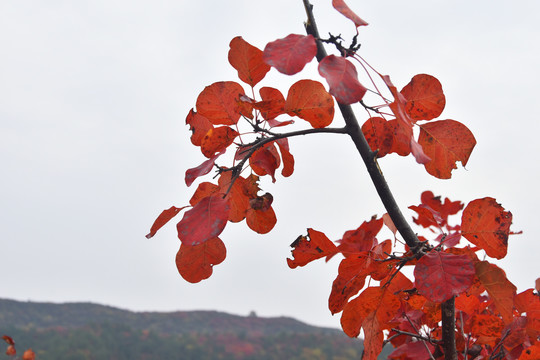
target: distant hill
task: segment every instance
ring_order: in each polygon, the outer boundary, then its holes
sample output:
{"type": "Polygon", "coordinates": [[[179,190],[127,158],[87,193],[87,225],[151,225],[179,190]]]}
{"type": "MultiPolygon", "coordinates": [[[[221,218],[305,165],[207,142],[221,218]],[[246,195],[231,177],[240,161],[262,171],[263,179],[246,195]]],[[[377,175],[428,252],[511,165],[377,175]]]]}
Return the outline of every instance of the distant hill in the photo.
{"type": "MultiPolygon", "coordinates": [[[[6,334],[14,338],[19,353],[30,347],[37,353],[36,360],[95,360],[126,359],[135,360],[182,359],[195,360],[218,359],[239,359],[252,360],[277,359],[306,360],[329,359],[343,360],[360,358],[363,346],[359,339],[350,339],[337,329],[314,327],[288,317],[266,318],[252,316],[244,317],[213,311],[182,311],[166,313],[154,312],[133,312],[91,303],[67,303],[63,304],[28,302],[0,299],[0,336],[6,334]]],[[[1,350],[0,360],[8,359],[1,350]]]]}

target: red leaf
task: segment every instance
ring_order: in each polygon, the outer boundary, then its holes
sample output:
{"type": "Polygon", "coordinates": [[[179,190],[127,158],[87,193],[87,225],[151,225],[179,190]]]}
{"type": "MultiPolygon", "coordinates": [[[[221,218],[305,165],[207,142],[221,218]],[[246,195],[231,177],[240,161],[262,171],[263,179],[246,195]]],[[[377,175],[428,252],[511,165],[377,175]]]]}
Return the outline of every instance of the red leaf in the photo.
{"type": "Polygon", "coordinates": [[[369,265],[368,262],[369,258],[366,251],[349,257],[342,260],[338,269],[338,275],[333,282],[331,292],[329,298],[329,309],[332,315],[342,311],[344,307],[350,298],[358,293],[364,286],[365,280],[369,273],[368,269],[369,265]]]}
{"type": "Polygon", "coordinates": [[[201,148],[202,154],[208,158],[212,158],[216,152],[221,153],[225,152],[226,148],[233,143],[234,139],[240,134],[233,129],[227,126],[222,126],[216,128],[210,129],[205,136],[202,141],[201,148]]]}
{"type": "Polygon", "coordinates": [[[249,117],[239,98],[243,95],[245,95],[244,90],[240,84],[228,81],[230,82],[217,82],[206,87],[199,95],[196,102],[196,107],[199,114],[205,117],[214,125],[233,125],[237,123],[242,114],[249,117]]]}
{"type": "Polygon", "coordinates": [[[334,104],[332,96],[327,92],[322,84],[318,82],[310,80],[300,80],[291,86],[288,93],[285,106],[285,111],[292,116],[297,116],[309,122],[313,128],[323,128],[331,124],[334,116],[334,104]]]}
{"type": "Polygon", "coordinates": [[[318,70],[320,75],[324,77],[328,83],[330,87],[329,93],[334,96],[339,103],[346,104],[351,104],[361,101],[367,90],[358,80],[358,77],[356,69],[353,64],[343,57],[339,57],[334,55],[328,55],[319,63],[318,70]]]}
{"type": "Polygon", "coordinates": [[[291,34],[286,37],[269,43],[265,47],[263,55],[263,59],[267,64],[272,66],[282,73],[288,75],[292,75],[301,71],[307,63],[309,63],[315,56],[317,52],[317,46],[314,37],[311,35],[305,36],[303,35],[291,34]]]}
{"type": "Polygon", "coordinates": [[[512,216],[511,212],[507,212],[494,198],[486,197],[487,198],[478,199],[471,201],[464,210],[462,216],[461,231],[463,236],[472,243],[485,250],[487,255],[500,260],[506,256],[508,244],[508,238],[512,221],[512,216]]]}
{"type": "Polygon", "coordinates": [[[285,178],[291,176],[294,171],[294,156],[290,153],[289,149],[288,138],[277,139],[276,142],[281,153],[281,157],[283,160],[283,165],[282,174],[285,178]]]}
{"type": "Polygon", "coordinates": [[[494,302],[495,306],[501,315],[506,325],[512,323],[513,313],[514,298],[517,289],[507,278],[505,272],[497,266],[486,261],[476,262],[475,267],[476,275],[494,302]]]}
{"type": "Polygon", "coordinates": [[[358,337],[360,328],[364,326],[364,322],[370,315],[376,317],[380,326],[380,330],[383,330],[385,326],[395,315],[400,306],[400,299],[387,288],[377,287],[368,287],[357,297],[349,302],[344,308],[341,320],[341,324],[344,331],[349,337],[358,337]]]}
{"type": "Polygon", "coordinates": [[[253,87],[254,86],[263,79],[270,68],[263,60],[263,52],[257,48],[251,45],[239,36],[233,39],[230,43],[230,49],[228,55],[229,63],[238,71],[238,75],[241,80],[253,87]]]}
{"type": "Polygon", "coordinates": [[[208,182],[202,182],[204,183],[200,183],[195,192],[191,198],[189,202],[191,206],[195,206],[198,203],[203,199],[216,193],[220,191],[220,188],[216,185],[212,183],[208,182]]]}
{"type": "Polygon", "coordinates": [[[185,213],[182,219],[177,226],[178,236],[182,243],[193,246],[203,243],[210,239],[218,236],[223,230],[227,222],[230,209],[228,202],[221,194],[216,194],[205,198],[200,201],[190,210],[185,213]]]}
{"type": "Polygon", "coordinates": [[[540,359],[540,343],[535,343],[537,344],[528,347],[524,350],[518,360],[535,360],[540,359]]]}
{"type": "Polygon", "coordinates": [[[222,263],[226,257],[226,249],[224,244],[217,236],[201,244],[192,246],[184,244],[181,245],[176,257],[176,264],[179,274],[187,281],[193,283],[199,282],[210,277],[213,271],[213,266],[222,263]]]}
{"type": "Polygon", "coordinates": [[[360,227],[355,230],[350,230],[344,233],[343,238],[337,242],[340,244],[338,248],[345,256],[349,256],[351,254],[371,250],[373,246],[377,244],[376,236],[381,229],[384,222],[382,218],[378,219],[374,218],[367,222],[362,223],[360,227]]]}
{"type": "Polygon", "coordinates": [[[276,169],[280,166],[281,161],[277,150],[273,142],[264,145],[264,146],[256,150],[249,159],[249,163],[254,172],[259,176],[263,176],[268,174],[272,177],[272,181],[275,182],[275,173],[276,169]]]}
{"type": "Polygon", "coordinates": [[[222,151],[217,154],[213,156],[209,159],[205,161],[197,167],[186,170],[185,179],[186,184],[188,187],[199,177],[205,175],[209,173],[213,167],[217,158],[226,151],[222,151]]]}
{"type": "Polygon", "coordinates": [[[246,212],[250,205],[250,200],[245,190],[246,180],[240,176],[236,178],[231,188],[231,172],[223,172],[220,176],[218,182],[221,193],[227,193],[226,198],[229,204],[230,208],[228,220],[232,222],[241,222],[246,216],[246,212]]]}
{"type": "Polygon", "coordinates": [[[421,195],[421,202],[433,210],[437,211],[442,220],[441,225],[446,225],[448,220],[448,216],[456,214],[463,209],[464,205],[461,201],[450,201],[447,197],[442,204],[440,196],[436,196],[430,191],[424,191],[421,195]]]}
{"type": "Polygon", "coordinates": [[[344,1],[345,0],[332,0],[332,3],[333,7],[343,15],[352,21],[353,21],[356,27],[369,25],[368,24],[368,23],[363,20],[359,17],[348,7],[344,1]]]}
{"type": "Polygon", "coordinates": [[[272,88],[268,87],[264,87],[259,90],[259,93],[263,101],[253,104],[254,108],[258,109],[261,113],[264,119],[269,120],[273,119],[278,116],[285,113],[284,109],[285,103],[285,98],[279,90],[272,88]]]}
{"type": "Polygon", "coordinates": [[[431,354],[435,351],[435,347],[427,342],[417,341],[409,342],[402,345],[397,348],[389,355],[388,354],[388,359],[411,360],[428,360],[433,358],[431,354]],[[430,350],[426,349],[426,345],[430,350]]]}
{"type": "Polygon", "coordinates": [[[445,106],[445,96],[444,96],[441,83],[435,77],[424,74],[420,74],[414,76],[409,83],[401,90],[401,94],[407,99],[405,109],[409,116],[414,120],[430,120],[439,116],[442,112],[445,106]]]}
{"type": "Polygon", "coordinates": [[[249,228],[254,231],[260,234],[265,234],[271,231],[275,225],[277,221],[275,213],[271,205],[268,209],[264,210],[263,209],[259,210],[252,208],[248,208],[246,215],[246,222],[249,228]]]}
{"type": "Polygon", "coordinates": [[[455,255],[436,251],[432,251],[418,260],[414,270],[415,282],[418,292],[429,300],[437,303],[441,303],[466,291],[473,283],[475,272],[473,263],[471,259],[464,255],[455,255]]]}
{"type": "Polygon", "coordinates": [[[11,337],[6,335],[3,335],[2,338],[8,345],[15,345],[15,343],[11,337]]]}
{"type": "Polygon", "coordinates": [[[396,153],[401,156],[408,156],[411,152],[411,147],[412,127],[404,126],[402,122],[401,122],[396,119],[392,119],[386,123],[392,128],[393,134],[393,140],[391,149],[388,153],[396,153]]]}
{"type": "Polygon", "coordinates": [[[394,128],[384,119],[380,117],[370,117],[362,126],[362,131],[372,151],[377,151],[377,157],[381,158],[391,152],[394,140],[394,128]]]}
{"type": "Polygon", "coordinates": [[[295,268],[299,266],[304,266],[310,262],[317,259],[328,256],[333,255],[337,252],[337,248],[333,242],[327,238],[324,233],[308,228],[308,236],[300,236],[291,244],[293,259],[287,259],[287,263],[290,268],[295,268]]]}
{"type": "Polygon", "coordinates": [[[408,208],[414,211],[419,215],[418,218],[413,218],[413,222],[424,227],[424,228],[428,228],[431,226],[440,227],[440,223],[442,222],[442,218],[438,212],[426,205],[422,204],[419,206],[409,206],[408,208]]]}
{"type": "Polygon", "coordinates": [[[192,131],[191,142],[196,146],[200,146],[203,138],[209,130],[213,128],[213,126],[208,119],[201,115],[196,113],[192,108],[186,118],[186,124],[190,126],[190,130],[192,131]]]}
{"type": "Polygon", "coordinates": [[[149,234],[146,235],[146,238],[149,239],[155,235],[159,229],[165,225],[167,223],[180,212],[180,211],[189,206],[185,206],[181,208],[177,208],[173,206],[173,207],[163,211],[162,212],[155,221],[152,226],[150,230],[149,234]]]}
{"type": "Polygon", "coordinates": [[[465,166],[473,149],[476,144],[476,140],[470,130],[464,125],[459,122],[452,120],[442,120],[420,125],[420,133],[418,142],[422,147],[426,155],[431,158],[431,161],[425,164],[426,171],[430,174],[441,179],[447,179],[451,178],[451,171],[457,167],[455,162],[459,161],[465,166]]]}

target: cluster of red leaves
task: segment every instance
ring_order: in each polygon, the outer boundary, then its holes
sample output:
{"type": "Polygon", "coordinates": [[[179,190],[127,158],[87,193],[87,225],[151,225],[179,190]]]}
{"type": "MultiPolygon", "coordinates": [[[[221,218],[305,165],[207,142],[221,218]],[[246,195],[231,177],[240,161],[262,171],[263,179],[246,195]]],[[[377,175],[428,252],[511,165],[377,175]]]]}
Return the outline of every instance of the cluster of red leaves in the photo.
{"type": "Polygon", "coordinates": [[[440,304],[455,296],[457,325],[457,348],[460,353],[475,352],[484,356],[499,351],[509,359],[529,358],[525,350],[537,351],[540,332],[540,296],[532,288],[516,295],[516,287],[507,279],[503,270],[487,261],[480,261],[476,253],[482,250],[489,256],[500,260],[506,253],[512,215],[492,198],[478,199],[470,202],[464,209],[462,202],[443,201],[428,191],[421,195],[421,204],[409,207],[419,215],[413,221],[430,232],[434,247],[420,258],[407,249],[401,258],[391,254],[396,252],[390,239],[380,242],[377,238],[385,222],[382,218],[373,218],[356,229],[345,232],[342,238],[334,243],[321,232],[308,228],[308,236],[301,236],[291,245],[293,258],[288,260],[289,267],[303,266],[319,258],[330,258],[339,253],[343,256],[329,298],[329,308],[332,314],[342,312],[341,322],[344,332],[351,337],[357,337],[363,328],[365,339],[365,359],[376,359],[382,348],[385,335],[396,349],[389,358],[394,359],[429,359],[432,354],[443,354],[437,350],[441,343],[441,315],[440,304]],[[401,267],[414,265],[414,283],[400,272],[401,267]],[[448,221],[450,216],[459,214],[463,208],[461,223],[451,226],[448,221]],[[370,282],[379,281],[377,286],[370,282]],[[417,334],[412,337],[406,334],[417,334]]]}
{"type": "MultiPolygon", "coordinates": [[[[6,350],[6,355],[11,356],[15,356],[16,354],[15,343],[13,339],[9,336],[3,334],[2,338],[8,345],[7,349],[6,350]]],[[[33,350],[31,349],[27,349],[23,354],[22,360],[35,360],[35,354],[33,350]]]]}

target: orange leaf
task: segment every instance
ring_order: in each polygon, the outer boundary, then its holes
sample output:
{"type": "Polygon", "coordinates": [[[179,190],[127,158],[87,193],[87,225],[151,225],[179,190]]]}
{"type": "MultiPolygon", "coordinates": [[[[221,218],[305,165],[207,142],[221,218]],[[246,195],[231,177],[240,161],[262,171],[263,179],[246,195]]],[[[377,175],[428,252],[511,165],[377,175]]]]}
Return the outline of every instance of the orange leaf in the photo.
{"type": "Polygon", "coordinates": [[[291,244],[293,259],[287,259],[287,263],[290,268],[295,268],[299,266],[304,266],[310,262],[317,259],[335,254],[337,252],[337,248],[333,242],[327,238],[324,233],[308,228],[308,236],[300,236],[291,244]]]}
{"type": "Polygon", "coordinates": [[[368,268],[368,258],[367,251],[363,253],[359,253],[344,259],[341,262],[338,269],[338,275],[334,281],[333,280],[332,289],[329,298],[329,309],[332,315],[341,311],[342,311],[345,305],[350,298],[358,293],[364,286],[366,277],[369,273],[368,268]]]}
{"type": "Polygon", "coordinates": [[[433,122],[420,125],[420,133],[418,143],[421,145],[424,153],[432,160],[425,164],[426,171],[430,174],[441,179],[447,179],[451,178],[451,171],[457,167],[455,162],[459,161],[465,166],[473,149],[476,144],[476,141],[471,131],[464,125],[459,122],[452,120],[440,120],[433,122]]]}
{"type": "Polygon", "coordinates": [[[198,203],[203,199],[218,192],[220,189],[217,185],[207,182],[202,182],[204,183],[200,183],[195,192],[189,201],[190,205],[194,206],[198,203]]]}
{"type": "Polygon", "coordinates": [[[208,158],[212,158],[216,153],[221,153],[225,151],[228,146],[232,144],[234,140],[239,134],[238,132],[231,128],[227,126],[224,126],[215,128],[209,130],[202,140],[201,146],[201,150],[204,156],[208,158]]]}
{"type": "Polygon", "coordinates": [[[15,345],[10,345],[7,347],[6,354],[6,355],[11,356],[17,355],[16,354],[16,350],[14,346],[15,345]]]}
{"type": "Polygon", "coordinates": [[[437,303],[441,303],[466,291],[473,283],[475,272],[472,260],[467,255],[455,255],[436,251],[432,251],[418,260],[414,270],[415,282],[418,292],[429,300],[437,303]]]}
{"type": "Polygon", "coordinates": [[[381,325],[381,331],[385,326],[395,315],[400,306],[399,298],[386,288],[378,287],[368,287],[357,297],[345,305],[341,319],[341,324],[344,331],[349,337],[357,337],[363,324],[367,317],[373,314],[381,325]]]}
{"type": "Polygon", "coordinates": [[[23,354],[23,360],[35,360],[35,354],[32,349],[27,349],[23,354]]]}
{"type": "Polygon", "coordinates": [[[464,293],[459,296],[455,298],[455,305],[456,309],[460,310],[470,315],[473,315],[478,308],[480,304],[480,301],[477,296],[471,295],[470,296],[464,293]]]}
{"type": "Polygon", "coordinates": [[[473,244],[485,250],[488,256],[498,259],[504,258],[507,254],[508,238],[512,221],[512,216],[511,212],[507,212],[494,198],[486,197],[487,198],[477,199],[470,202],[463,211],[461,227],[462,235],[473,244]]]}
{"type": "Polygon", "coordinates": [[[199,282],[210,277],[213,271],[213,266],[222,263],[226,256],[226,249],[224,244],[217,236],[201,244],[192,246],[184,244],[181,245],[176,257],[176,264],[179,274],[187,281],[193,283],[199,282]]]}
{"type": "Polygon", "coordinates": [[[334,102],[332,97],[325,89],[323,85],[319,82],[311,80],[300,80],[291,86],[288,93],[285,106],[285,111],[292,116],[297,116],[309,122],[313,128],[323,128],[331,124],[334,116],[334,102]]]}
{"type": "Polygon", "coordinates": [[[471,332],[473,337],[477,338],[476,343],[483,344],[488,344],[492,346],[496,345],[496,341],[500,338],[502,331],[504,327],[503,321],[497,316],[492,315],[488,314],[474,314],[470,320],[471,332]]]}
{"type": "Polygon", "coordinates": [[[267,44],[265,47],[263,57],[264,61],[275,68],[280,72],[287,75],[292,75],[301,71],[307,63],[309,63],[315,56],[317,52],[317,46],[314,37],[311,35],[306,35],[291,34],[284,38],[276,40],[267,44]]]}
{"type": "Polygon", "coordinates": [[[440,81],[432,76],[424,74],[414,75],[411,81],[400,91],[407,100],[405,107],[406,111],[413,120],[430,120],[439,116],[442,112],[445,106],[445,98],[440,81]]]}
{"type": "Polygon", "coordinates": [[[249,203],[250,199],[246,194],[244,190],[246,180],[240,176],[236,179],[230,188],[231,180],[231,172],[223,172],[220,176],[218,183],[222,193],[226,193],[229,190],[226,197],[230,207],[228,220],[232,222],[241,222],[246,216],[246,212],[250,205],[249,203]]]}
{"type": "Polygon", "coordinates": [[[191,141],[193,145],[197,146],[201,145],[202,140],[208,131],[214,127],[211,122],[203,116],[197,113],[192,109],[191,109],[186,119],[186,124],[190,126],[190,130],[192,131],[191,141]]]}
{"type": "MultiPolygon", "coordinates": [[[[206,87],[199,95],[196,102],[196,107],[199,114],[205,117],[214,125],[232,125],[236,124],[245,110],[241,110],[244,106],[239,99],[241,95],[245,95],[244,90],[240,84],[228,81],[230,82],[217,82],[206,87]]],[[[245,116],[251,115],[244,113],[245,116]]]]}
{"type": "Polygon", "coordinates": [[[475,264],[476,275],[480,281],[484,286],[502,317],[506,325],[512,322],[513,314],[514,297],[517,289],[506,277],[505,272],[497,266],[486,261],[482,261],[475,264]]]}
{"type": "Polygon", "coordinates": [[[254,231],[260,234],[265,234],[271,231],[275,225],[277,221],[275,213],[271,205],[268,209],[264,210],[257,210],[252,208],[248,208],[246,215],[246,222],[249,228],[254,231]]]}
{"type": "Polygon", "coordinates": [[[162,211],[162,212],[155,221],[152,226],[150,230],[150,233],[146,235],[146,238],[150,239],[152,237],[156,234],[158,230],[171,220],[174,217],[183,209],[187,207],[188,206],[185,206],[181,208],[177,208],[173,206],[172,207],[166,210],[162,211]]]}
{"type": "Polygon", "coordinates": [[[368,24],[368,23],[363,20],[350,9],[344,1],[345,0],[332,0],[332,3],[333,7],[343,15],[349,19],[354,22],[356,27],[369,25],[368,24]]]}
{"type": "Polygon", "coordinates": [[[363,322],[362,326],[364,330],[364,354],[362,358],[364,360],[377,360],[381,350],[382,352],[384,335],[381,329],[380,321],[377,317],[375,311],[374,313],[369,314],[363,322]]]}
{"type": "Polygon", "coordinates": [[[218,236],[223,230],[227,222],[230,209],[228,202],[221,194],[216,194],[204,198],[200,201],[190,210],[185,213],[182,219],[177,225],[178,237],[183,244],[191,245],[191,246],[200,244],[210,239],[218,236]]]}
{"type": "Polygon", "coordinates": [[[525,349],[522,353],[518,360],[536,360],[540,359],[540,343],[538,343],[525,349]]]}
{"type": "Polygon", "coordinates": [[[345,232],[342,239],[337,242],[341,245],[338,246],[339,251],[343,253],[344,256],[348,256],[351,254],[371,250],[377,241],[375,237],[380,231],[384,223],[382,218],[378,219],[374,218],[369,221],[362,223],[360,227],[355,230],[350,230],[345,232]]]}
{"type": "Polygon", "coordinates": [[[265,77],[266,73],[270,70],[270,66],[263,61],[263,52],[259,49],[251,45],[239,36],[232,39],[230,43],[230,49],[228,55],[229,63],[238,71],[238,75],[241,80],[253,87],[265,77]]]}

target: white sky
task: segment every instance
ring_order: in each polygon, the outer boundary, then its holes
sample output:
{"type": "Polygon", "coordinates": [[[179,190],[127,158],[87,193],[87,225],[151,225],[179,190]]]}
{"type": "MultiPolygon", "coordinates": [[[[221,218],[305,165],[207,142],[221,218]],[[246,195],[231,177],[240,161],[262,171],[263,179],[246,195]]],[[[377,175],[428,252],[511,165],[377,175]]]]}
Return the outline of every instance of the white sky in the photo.
{"type": "MultiPolygon", "coordinates": [[[[203,87],[216,81],[237,80],[236,72],[227,62],[228,41],[238,35],[262,50],[266,43],[293,33],[303,34],[304,11],[301,0],[160,1],[124,0],[70,1],[3,0],[0,4],[0,213],[0,273],[2,277],[0,297],[36,301],[90,301],[128,309],[157,311],[213,309],[246,315],[253,309],[261,316],[291,316],[312,324],[339,327],[339,316],[331,317],[326,302],[337,271],[337,258],[327,264],[321,261],[290,271],[285,260],[290,254],[289,244],[309,226],[324,232],[334,241],[375,214],[385,213],[349,138],[330,134],[289,140],[296,159],[296,172],[290,179],[279,176],[275,185],[265,181],[261,187],[273,194],[278,223],[272,232],[263,236],[254,233],[244,224],[228,225],[222,236],[229,254],[210,279],[192,286],[178,275],[173,261],[179,244],[172,222],[150,241],[144,237],[156,216],[166,207],[186,205],[198,183],[187,189],[184,183],[185,170],[200,164],[205,158],[191,144],[185,118],[203,87]]],[[[499,263],[520,291],[533,286],[540,274],[538,233],[539,121],[535,111],[540,75],[538,1],[348,1],[349,5],[371,25],[360,29],[361,54],[382,73],[389,74],[400,89],[417,73],[429,73],[440,79],[448,101],[441,119],[450,118],[463,122],[472,130],[478,142],[466,170],[459,168],[449,182],[432,178],[412,157],[402,158],[393,155],[379,162],[406,215],[413,215],[405,207],[418,203],[423,190],[464,202],[490,195],[514,214],[514,230],[523,230],[524,235],[511,237],[508,257],[499,263]]],[[[313,1],[321,34],[353,35],[354,25],[331,8],[331,0],[313,1]]],[[[315,60],[302,76],[285,77],[272,70],[260,85],[278,87],[286,94],[289,85],[304,76],[318,79],[315,60]]]]}

